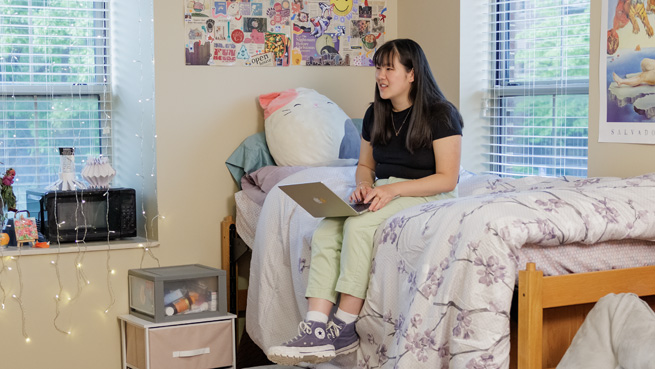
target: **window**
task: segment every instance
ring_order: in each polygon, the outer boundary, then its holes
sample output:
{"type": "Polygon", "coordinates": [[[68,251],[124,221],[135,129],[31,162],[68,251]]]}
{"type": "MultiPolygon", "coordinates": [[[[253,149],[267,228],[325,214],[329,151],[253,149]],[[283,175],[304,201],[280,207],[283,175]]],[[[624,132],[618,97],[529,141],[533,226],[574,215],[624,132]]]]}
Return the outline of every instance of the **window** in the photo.
{"type": "Polygon", "coordinates": [[[75,149],[77,179],[87,158],[102,155],[111,159],[111,100],[109,71],[108,12],[106,0],[0,0],[0,160],[2,169],[14,168],[17,173],[14,189],[20,209],[25,209],[25,189],[43,189],[59,179],[60,167],[59,147],[71,147],[75,149]]]}
{"type": "Polygon", "coordinates": [[[489,123],[487,166],[490,173],[511,176],[560,176],[565,175],[586,177],[587,173],[590,6],[589,0],[490,0],[490,82],[487,96],[483,104],[484,114],[489,123]]]}

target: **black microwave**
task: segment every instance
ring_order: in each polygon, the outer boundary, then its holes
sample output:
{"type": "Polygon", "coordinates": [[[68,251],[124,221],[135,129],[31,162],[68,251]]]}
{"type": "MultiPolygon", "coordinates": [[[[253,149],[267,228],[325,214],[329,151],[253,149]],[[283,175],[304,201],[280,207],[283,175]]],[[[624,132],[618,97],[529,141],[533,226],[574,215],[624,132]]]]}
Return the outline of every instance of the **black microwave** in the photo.
{"type": "Polygon", "coordinates": [[[127,188],[110,188],[108,189],[82,189],[66,191],[57,191],[41,192],[28,190],[26,195],[27,209],[31,215],[36,217],[39,230],[46,240],[54,244],[58,238],[61,243],[84,241],[94,241],[133,237],[137,236],[135,190],[127,188]]]}

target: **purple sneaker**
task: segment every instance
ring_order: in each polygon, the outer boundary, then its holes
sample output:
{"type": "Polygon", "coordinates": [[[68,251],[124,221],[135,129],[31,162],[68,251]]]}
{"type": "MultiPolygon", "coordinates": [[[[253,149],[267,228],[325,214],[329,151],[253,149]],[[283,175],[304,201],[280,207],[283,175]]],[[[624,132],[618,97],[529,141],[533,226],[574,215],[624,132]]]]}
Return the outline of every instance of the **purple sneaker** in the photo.
{"type": "Polygon", "coordinates": [[[333,320],[328,323],[327,328],[327,335],[332,341],[336,356],[350,353],[358,349],[359,343],[359,338],[355,328],[355,322],[347,324],[334,316],[333,320]]]}
{"type": "Polygon", "coordinates": [[[331,340],[327,336],[327,329],[325,323],[313,321],[303,321],[299,323],[298,331],[298,335],[289,341],[280,346],[276,346],[270,347],[267,353],[269,360],[282,365],[295,365],[301,362],[311,363],[314,364],[329,361],[335,357],[335,350],[331,340]]]}

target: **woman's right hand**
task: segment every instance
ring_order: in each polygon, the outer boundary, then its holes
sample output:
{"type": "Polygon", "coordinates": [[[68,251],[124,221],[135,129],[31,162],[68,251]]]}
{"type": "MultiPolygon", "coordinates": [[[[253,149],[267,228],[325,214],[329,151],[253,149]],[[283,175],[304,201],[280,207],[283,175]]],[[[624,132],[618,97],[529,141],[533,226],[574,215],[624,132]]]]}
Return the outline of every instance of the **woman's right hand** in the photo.
{"type": "Polygon", "coordinates": [[[359,203],[363,201],[366,197],[367,194],[373,189],[371,183],[366,181],[363,181],[358,183],[356,188],[350,196],[350,202],[355,203],[359,203]]]}

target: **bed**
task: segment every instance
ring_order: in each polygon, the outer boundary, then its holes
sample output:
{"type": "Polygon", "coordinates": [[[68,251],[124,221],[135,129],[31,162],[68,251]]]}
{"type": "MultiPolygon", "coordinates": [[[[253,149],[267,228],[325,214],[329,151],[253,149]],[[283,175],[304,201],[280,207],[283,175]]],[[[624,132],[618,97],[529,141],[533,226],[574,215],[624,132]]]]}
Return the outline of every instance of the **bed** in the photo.
{"type": "MultiPolygon", "coordinates": [[[[366,302],[356,326],[363,343],[357,352],[320,367],[470,367],[481,366],[502,368],[518,364],[520,368],[554,367],[564,353],[577,328],[564,328],[564,322],[579,325],[593,302],[605,291],[596,287],[596,280],[607,280],[602,275],[581,273],[596,270],[626,269],[629,273],[610,278],[634,286],[630,278],[654,271],[648,264],[655,264],[655,225],[654,173],[632,178],[541,178],[507,179],[490,176],[464,176],[460,182],[460,198],[408,209],[389,219],[376,233],[376,250],[366,302]],[[563,283],[569,290],[577,281],[549,282],[569,278],[582,278],[583,289],[598,292],[585,300],[562,298],[558,303],[548,302],[563,283]],[[518,302],[518,340],[509,338],[515,327],[510,316],[512,301],[518,302]],[[557,310],[538,313],[543,308],[571,304],[578,317],[557,310]],[[539,270],[518,271],[535,260],[539,270]],[[564,332],[566,337],[554,340],[553,332],[564,332]],[[552,276],[539,278],[539,273],[552,276]],[[518,341],[518,347],[510,349],[518,341]]],[[[322,168],[302,168],[286,176],[268,190],[260,207],[250,203],[242,191],[237,194],[236,230],[253,250],[245,321],[248,333],[263,350],[296,334],[297,322],[305,315],[306,303],[304,297],[311,235],[319,220],[311,217],[276,188],[277,184],[321,180],[344,197],[353,189],[354,167],[326,167],[322,168]]],[[[654,294],[652,282],[637,292],[641,295],[654,294]]]]}

